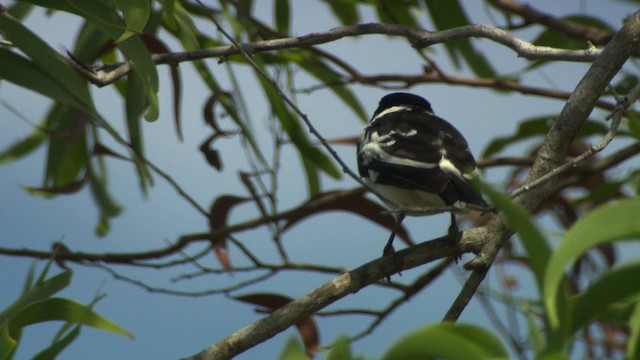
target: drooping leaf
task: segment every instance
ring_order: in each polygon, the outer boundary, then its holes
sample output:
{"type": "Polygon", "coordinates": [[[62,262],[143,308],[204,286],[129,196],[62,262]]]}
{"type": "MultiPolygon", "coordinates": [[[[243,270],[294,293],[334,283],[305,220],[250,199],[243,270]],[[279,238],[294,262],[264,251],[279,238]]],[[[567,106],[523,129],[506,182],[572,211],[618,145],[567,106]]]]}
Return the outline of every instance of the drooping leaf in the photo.
{"type": "MultiPolygon", "coordinates": [[[[364,189],[358,189],[354,190],[339,190],[326,192],[318,194],[309,199],[294,212],[287,216],[287,221],[281,230],[286,231],[296,224],[311,216],[318,215],[330,211],[346,211],[360,216],[382,226],[392,231],[394,227],[395,222],[392,216],[385,214],[386,209],[378,203],[371,200],[365,196],[364,189]]],[[[397,233],[397,237],[405,242],[409,246],[414,244],[406,228],[407,227],[401,226],[397,233]]]]}
{"type": "Polygon", "coordinates": [[[589,213],[568,230],[563,239],[549,260],[544,280],[544,302],[551,325],[556,328],[559,324],[559,310],[556,300],[566,267],[586,250],[597,245],[618,240],[640,237],[640,224],[637,220],[637,215],[640,211],[640,199],[635,198],[617,201],[599,207],[589,213]]]}
{"type": "Polygon", "coordinates": [[[535,276],[539,290],[541,290],[547,264],[551,251],[546,239],[540,232],[534,223],[530,215],[522,206],[511,200],[509,196],[496,190],[487,184],[478,182],[484,194],[489,198],[491,203],[503,213],[509,224],[517,233],[528,256],[530,266],[535,276]]]}
{"type": "MultiPolygon", "coordinates": [[[[477,77],[491,78],[497,77],[497,75],[491,64],[482,53],[477,50],[473,45],[470,39],[466,38],[446,43],[445,46],[452,61],[457,68],[461,66],[460,58],[461,56],[477,77]]],[[[441,1],[439,0],[424,0],[432,21],[437,30],[444,30],[469,25],[470,22],[463,8],[458,0],[441,1]]]]}
{"type": "Polygon", "coordinates": [[[348,86],[343,85],[339,85],[343,77],[333,70],[323,61],[319,57],[312,53],[307,51],[291,51],[281,53],[287,59],[294,61],[311,75],[323,83],[330,84],[337,84],[328,88],[336,94],[358,117],[364,123],[368,123],[368,117],[366,112],[359,101],[348,86]]]}
{"type": "Polygon", "coordinates": [[[409,1],[378,1],[374,2],[379,20],[383,23],[401,24],[409,26],[418,27],[418,23],[412,14],[412,10],[417,7],[415,2],[409,1]]]}
{"type": "Polygon", "coordinates": [[[290,30],[290,19],[291,5],[289,0],[276,0],[274,8],[274,16],[277,29],[279,33],[284,34],[289,34],[290,30]]]}
{"type": "MultiPolygon", "coordinates": [[[[216,198],[210,209],[209,216],[209,227],[211,232],[215,234],[216,231],[227,226],[230,213],[235,206],[250,200],[249,198],[230,195],[223,195],[216,198]]],[[[231,270],[232,267],[229,255],[227,251],[226,238],[223,236],[216,236],[212,239],[215,254],[222,266],[227,270],[231,270]]]]}
{"type": "MultiPolygon", "coordinates": [[[[274,311],[286,305],[293,300],[290,298],[279,294],[267,293],[255,293],[234,297],[236,300],[260,306],[269,310],[274,311]]],[[[304,343],[307,355],[311,358],[317,352],[319,341],[319,335],[317,327],[313,317],[306,317],[296,324],[297,329],[304,343]]]]}
{"type": "Polygon", "coordinates": [[[342,25],[352,25],[360,22],[360,16],[358,11],[357,6],[358,1],[354,0],[324,0],[323,2],[327,4],[331,9],[333,13],[340,21],[342,25]]]}
{"type": "Polygon", "coordinates": [[[41,188],[34,187],[22,186],[22,188],[31,194],[40,196],[49,197],[57,195],[72,194],[77,192],[82,189],[87,182],[88,178],[85,174],[80,178],[67,184],[59,186],[49,187],[39,187],[41,188]]]}
{"type": "Polygon", "coordinates": [[[112,0],[116,7],[121,11],[124,18],[124,22],[126,23],[126,30],[116,42],[124,41],[130,36],[134,34],[141,34],[148,22],[151,12],[151,0],[112,0]]]}
{"type": "Polygon", "coordinates": [[[508,358],[509,354],[500,339],[485,329],[478,326],[465,324],[445,322],[429,326],[415,331],[396,342],[383,356],[381,360],[410,359],[429,359],[433,358],[460,359],[487,359],[508,358]]]}

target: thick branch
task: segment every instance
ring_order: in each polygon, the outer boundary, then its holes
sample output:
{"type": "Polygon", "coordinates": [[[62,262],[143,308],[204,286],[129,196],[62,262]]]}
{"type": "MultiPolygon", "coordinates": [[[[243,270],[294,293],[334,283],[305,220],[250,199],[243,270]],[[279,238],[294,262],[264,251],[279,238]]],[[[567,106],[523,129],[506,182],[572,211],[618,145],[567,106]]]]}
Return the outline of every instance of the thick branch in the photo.
{"type": "Polygon", "coordinates": [[[439,238],[396,252],[394,256],[388,256],[374,260],[350,272],[336,278],[288,304],[269,315],[244,328],[239,330],[216,344],[187,359],[192,360],[199,360],[228,359],[272,337],[308,316],[336,301],[398,271],[412,268],[442,258],[453,256],[458,253],[447,236],[439,238]]]}
{"type": "MultiPolygon", "coordinates": [[[[575,138],[594,107],[596,102],[610,82],[640,42],[640,11],[630,17],[616,34],[579,83],[564,107],[555,123],[547,134],[538,152],[531,171],[524,184],[533,182],[560,166],[564,161],[568,148],[575,138]]],[[[475,270],[465,285],[460,294],[473,294],[486,274],[495,257],[505,241],[510,237],[513,231],[506,223],[503,216],[497,216],[484,227],[491,227],[500,231],[491,232],[491,237],[474,259],[464,266],[475,270]]],[[[516,199],[529,210],[533,210],[538,206],[554,192],[557,176],[550,178],[542,184],[520,195],[516,199]]],[[[445,318],[452,320],[457,319],[458,309],[465,307],[471,296],[460,296],[454,303],[445,318]]]]}

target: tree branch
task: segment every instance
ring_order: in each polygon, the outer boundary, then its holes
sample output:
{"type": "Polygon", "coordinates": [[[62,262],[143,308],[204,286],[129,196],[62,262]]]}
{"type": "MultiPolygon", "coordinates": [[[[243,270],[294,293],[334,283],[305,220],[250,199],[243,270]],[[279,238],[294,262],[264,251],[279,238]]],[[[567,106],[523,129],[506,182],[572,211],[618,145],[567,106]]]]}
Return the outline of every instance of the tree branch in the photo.
{"type": "Polygon", "coordinates": [[[397,252],[392,256],[388,256],[377,259],[332,280],[246,327],[237,331],[214,345],[205,349],[201,352],[185,359],[192,360],[228,359],[272,337],[308,316],[336,301],[398,271],[406,270],[439,259],[456,255],[458,250],[451,242],[448,236],[444,236],[397,252]]]}
{"type": "MultiPolygon", "coordinates": [[[[546,136],[538,152],[531,171],[526,179],[525,184],[534,182],[562,164],[566,155],[568,148],[575,138],[594,107],[596,102],[614,77],[640,42],[640,12],[636,12],[625,22],[624,26],[620,29],[598,57],[579,83],[546,136]]],[[[472,295],[486,275],[495,257],[505,241],[512,235],[513,231],[506,222],[504,217],[499,215],[484,226],[496,230],[489,231],[490,237],[475,258],[464,266],[474,271],[465,284],[458,298],[451,307],[445,318],[449,320],[456,320],[460,314],[460,309],[466,307],[472,295]]],[[[555,190],[554,186],[557,180],[557,176],[553,176],[540,185],[516,197],[516,201],[520,202],[524,207],[531,211],[541,204],[555,190]]]]}
{"type": "MultiPolygon", "coordinates": [[[[156,64],[177,64],[181,62],[198,60],[210,58],[221,58],[240,54],[244,51],[250,54],[278,50],[309,47],[335,41],[347,37],[376,34],[405,37],[413,43],[415,47],[422,48],[436,44],[444,43],[463,38],[484,38],[501,44],[511,49],[520,57],[531,59],[537,59],[582,62],[591,62],[600,54],[600,50],[593,48],[582,50],[573,50],[559,49],[543,46],[537,46],[518,38],[499,28],[482,24],[470,25],[452,29],[434,32],[402,25],[373,23],[337,27],[324,32],[311,33],[303,36],[268,40],[244,44],[223,46],[212,48],[191,51],[156,54],[151,57],[156,64]]],[[[109,65],[110,71],[105,73],[95,71],[73,61],[69,60],[76,70],[96,86],[105,86],[114,82],[129,73],[133,69],[129,63],[123,63],[116,66],[109,65]]]]}

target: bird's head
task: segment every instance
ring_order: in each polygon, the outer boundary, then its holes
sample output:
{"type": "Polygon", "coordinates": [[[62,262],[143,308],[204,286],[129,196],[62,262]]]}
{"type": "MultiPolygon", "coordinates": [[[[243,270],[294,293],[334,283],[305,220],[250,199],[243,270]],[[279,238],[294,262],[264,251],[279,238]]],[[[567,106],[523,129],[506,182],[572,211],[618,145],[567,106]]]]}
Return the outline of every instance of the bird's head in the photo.
{"type": "Polygon", "coordinates": [[[384,96],[380,101],[378,107],[374,113],[372,118],[375,119],[378,115],[395,107],[400,108],[409,108],[413,110],[423,110],[430,113],[433,113],[430,103],[422,97],[414,94],[399,92],[398,93],[394,93],[384,96]]]}

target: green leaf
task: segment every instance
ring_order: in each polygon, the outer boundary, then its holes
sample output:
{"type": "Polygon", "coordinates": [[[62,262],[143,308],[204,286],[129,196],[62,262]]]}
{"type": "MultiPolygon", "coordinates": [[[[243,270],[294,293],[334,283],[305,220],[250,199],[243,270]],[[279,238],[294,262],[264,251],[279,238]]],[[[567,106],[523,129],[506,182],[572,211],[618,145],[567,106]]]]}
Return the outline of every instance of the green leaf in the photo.
{"type": "Polygon", "coordinates": [[[69,104],[76,104],[76,98],[72,95],[47,72],[42,71],[38,66],[28,59],[4,48],[0,48],[0,63],[3,63],[0,67],[0,79],[4,79],[16,85],[38,93],[50,98],[60,103],[69,104]]]}
{"type": "MultiPolygon", "coordinates": [[[[545,28],[536,39],[534,39],[533,44],[539,46],[546,46],[561,49],[566,49],[579,50],[588,48],[590,45],[586,40],[573,37],[570,36],[564,32],[553,28],[545,28]]],[[[560,18],[563,21],[572,22],[586,26],[592,27],[612,33],[615,33],[614,29],[600,19],[586,15],[573,15],[560,18]]],[[[536,68],[548,62],[549,61],[535,60],[525,69],[528,71],[536,68]]]]}
{"type": "MultiPolygon", "coordinates": [[[[460,64],[459,57],[462,57],[476,76],[487,78],[492,78],[496,77],[495,71],[483,54],[475,49],[470,39],[466,38],[446,43],[445,46],[454,65],[459,68],[460,64]]],[[[458,0],[450,0],[446,1],[436,0],[424,0],[435,28],[438,30],[442,30],[469,25],[470,22],[458,0]]]]}
{"type": "MultiPolygon", "coordinates": [[[[0,32],[8,40],[12,41],[15,47],[20,50],[31,59],[33,65],[39,69],[38,74],[45,74],[44,81],[49,83],[44,87],[40,87],[39,90],[53,90],[53,84],[65,94],[60,96],[68,99],[72,104],[81,108],[91,114],[96,114],[95,109],[88,88],[87,83],[75,70],[71,68],[61,56],[47,45],[41,38],[17,21],[6,14],[0,12],[0,32]]],[[[13,76],[15,77],[29,74],[20,73],[13,76]]],[[[26,65],[22,62],[21,66],[23,71],[26,65]]],[[[7,66],[3,61],[3,69],[7,66]]],[[[13,58],[15,64],[17,59],[13,58]]],[[[9,76],[5,71],[5,75],[9,76]]]]}
{"type": "Polygon", "coordinates": [[[5,325],[14,317],[26,307],[34,303],[50,297],[63,289],[69,285],[72,273],[68,270],[49,279],[37,283],[34,287],[29,289],[20,296],[16,301],[6,308],[0,314],[0,327],[5,325]]]}
{"type": "Polygon", "coordinates": [[[97,159],[100,167],[100,172],[96,172],[93,165],[89,166],[90,187],[93,197],[100,209],[100,217],[95,229],[97,236],[103,236],[107,234],[109,230],[109,219],[121,214],[122,208],[113,199],[107,190],[106,181],[107,183],[107,173],[102,159],[97,159]]]}
{"type": "Polygon", "coordinates": [[[18,342],[10,336],[8,324],[3,326],[0,326],[0,359],[4,360],[7,359],[11,359],[16,348],[18,342]]]}
{"type": "Polygon", "coordinates": [[[559,310],[556,300],[566,267],[588,249],[595,246],[621,239],[636,238],[640,236],[640,222],[636,219],[640,211],[640,197],[613,202],[599,207],[589,213],[576,223],[568,230],[559,246],[553,253],[549,261],[544,280],[544,295],[543,299],[546,307],[550,323],[554,327],[559,326],[559,310]]]}
{"type": "Polygon", "coordinates": [[[308,359],[304,348],[298,339],[294,337],[290,337],[278,359],[281,360],[304,360],[308,359]]]}
{"type": "MultiPolygon", "coordinates": [[[[489,157],[501,151],[508,146],[536,137],[545,135],[555,120],[556,116],[550,115],[531,118],[520,122],[516,131],[513,135],[495,138],[492,142],[488,144],[482,155],[483,158],[489,157]]],[[[608,127],[600,121],[591,120],[587,120],[581,130],[580,135],[584,137],[596,134],[603,134],[608,131],[608,127]]]]}
{"type": "Polygon", "coordinates": [[[578,295],[572,300],[571,313],[571,324],[570,328],[571,334],[576,332],[600,315],[605,308],[617,302],[640,295],[640,261],[636,261],[611,269],[594,283],[589,286],[584,292],[578,295]]]}
{"type": "Polygon", "coordinates": [[[345,360],[354,359],[350,347],[349,338],[345,336],[341,336],[334,341],[329,351],[326,356],[326,360],[345,360]]]}
{"type": "Polygon", "coordinates": [[[548,258],[550,257],[551,251],[547,241],[533,221],[529,213],[519,204],[512,201],[508,195],[497,191],[486,183],[482,183],[478,181],[480,187],[484,194],[489,198],[491,203],[503,213],[508,223],[516,232],[521,240],[523,246],[528,255],[529,262],[539,288],[541,290],[548,258]]]}
{"type": "Polygon", "coordinates": [[[132,34],[141,34],[143,31],[149,19],[151,12],[151,0],[112,0],[116,7],[122,12],[127,29],[117,42],[126,40],[125,35],[129,32],[132,34]]]}
{"type": "Polygon", "coordinates": [[[330,6],[333,13],[340,21],[342,25],[351,25],[356,24],[360,22],[360,18],[359,13],[357,7],[357,0],[324,0],[325,3],[330,6]]]}
{"type": "Polygon", "coordinates": [[[400,24],[409,26],[418,27],[418,24],[411,12],[413,8],[417,7],[414,2],[400,1],[376,1],[375,3],[377,15],[381,22],[386,23],[400,24]]]}
{"type": "MultiPolygon", "coordinates": [[[[26,137],[16,142],[0,152],[0,165],[17,160],[29,154],[42,145],[47,136],[41,129],[36,129],[26,137]]],[[[0,62],[2,62],[1,58],[0,62]]]]}
{"type": "Polygon", "coordinates": [[[630,332],[627,344],[627,350],[626,354],[628,359],[636,359],[640,358],[640,301],[635,306],[633,311],[629,319],[629,324],[630,332]]]}
{"type": "Polygon", "coordinates": [[[96,313],[88,307],[84,305],[68,299],[60,298],[51,298],[32,303],[26,307],[10,321],[10,328],[20,328],[37,323],[56,320],[67,321],[96,328],[102,330],[133,338],[132,334],[120,326],[96,313]]]}
{"type": "Polygon", "coordinates": [[[133,75],[139,78],[145,91],[148,109],[145,117],[146,120],[151,121],[157,120],[159,116],[159,102],[157,97],[159,86],[159,81],[157,71],[155,64],[151,58],[151,54],[140,37],[135,35],[120,43],[119,47],[124,55],[133,65],[133,75]]]}
{"type": "MultiPolygon", "coordinates": [[[[127,85],[124,97],[125,101],[125,110],[127,121],[127,127],[129,138],[129,142],[133,151],[140,156],[145,156],[141,121],[141,117],[144,111],[146,99],[144,87],[139,77],[128,77],[126,81],[127,85]]],[[[133,157],[138,176],[138,180],[140,188],[143,194],[147,194],[148,185],[152,185],[153,181],[150,172],[145,163],[137,156],[133,157]]]]}
{"type": "Polygon", "coordinates": [[[74,14],[84,18],[93,24],[106,34],[113,40],[120,38],[127,30],[127,26],[118,13],[112,1],[108,0],[94,0],[90,1],[80,0],[24,0],[37,5],[46,8],[54,9],[74,14]]]}
{"type": "Polygon", "coordinates": [[[57,358],[61,352],[71,344],[80,334],[81,326],[75,326],[72,330],[61,338],[55,339],[50,346],[44,349],[34,356],[33,360],[53,360],[57,358]]]}
{"type": "MultiPolygon", "coordinates": [[[[340,84],[343,79],[341,76],[315,55],[307,51],[302,52],[298,51],[294,52],[291,51],[282,53],[284,57],[295,62],[311,75],[323,83],[328,84],[340,84]]],[[[333,85],[329,88],[359,117],[362,122],[367,123],[368,117],[366,112],[357,98],[348,86],[342,85],[333,85]]]]}
{"type": "Polygon", "coordinates": [[[451,359],[489,359],[508,358],[509,354],[499,338],[479,326],[455,323],[439,323],[415,331],[394,344],[383,356],[381,360],[442,358],[451,359]]]}
{"type": "Polygon", "coordinates": [[[274,11],[275,19],[276,26],[279,32],[283,34],[289,34],[290,30],[290,4],[289,0],[275,0],[275,7],[274,11]]]}

